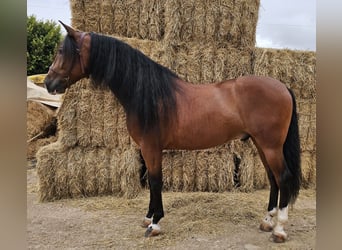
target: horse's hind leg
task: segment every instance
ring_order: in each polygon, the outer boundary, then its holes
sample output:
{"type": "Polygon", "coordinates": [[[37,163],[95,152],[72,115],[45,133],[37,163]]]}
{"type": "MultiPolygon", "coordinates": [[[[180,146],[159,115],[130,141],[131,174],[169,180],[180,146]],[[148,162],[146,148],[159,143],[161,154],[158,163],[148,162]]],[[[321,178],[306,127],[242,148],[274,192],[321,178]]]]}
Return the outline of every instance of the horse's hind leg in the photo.
{"type": "MultiPolygon", "coordinates": [[[[283,174],[286,167],[286,163],[284,159],[282,147],[278,149],[273,149],[263,150],[265,154],[265,158],[273,175],[276,186],[279,187],[280,197],[279,208],[277,212],[277,221],[275,226],[273,229],[273,240],[276,242],[283,242],[287,239],[287,235],[285,231],[284,232],[284,227],[288,220],[288,204],[289,202],[288,197],[289,197],[287,192],[286,183],[284,183],[283,174]]],[[[272,186],[272,181],[271,184],[272,186]]]]}
{"type": "Polygon", "coordinates": [[[277,184],[274,176],[272,172],[269,167],[264,154],[262,150],[259,146],[255,141],[253,138],[253,141],[258,150],[259,154],[260,157],[266,170],[270,185],[269,203],[268,205],[267,212],[261,223],[259,227],[262,231],[268,232],[272,231],[275,225],[274,219],[277,214],[279,188],[277,184]]]}
{"type": "Polygon", "coordinates": [[[275,225],[274,218],[277,214],[277,210],[278,198],[279,189],[277,185],[274,177],[270,169],[266,169],[267,173],[270,184],[270,188],[269,203],[268,207],[267,212],[260,225],[260,229],[263,231],[268,232],[272,231],[275,225]]]}

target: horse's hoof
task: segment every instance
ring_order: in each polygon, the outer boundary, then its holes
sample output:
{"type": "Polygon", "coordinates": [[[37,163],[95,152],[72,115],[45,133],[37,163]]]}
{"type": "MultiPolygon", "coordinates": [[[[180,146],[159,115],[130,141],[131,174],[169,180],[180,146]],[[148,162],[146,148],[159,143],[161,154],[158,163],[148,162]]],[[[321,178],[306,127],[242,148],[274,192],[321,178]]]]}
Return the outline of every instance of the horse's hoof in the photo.
{"type": "Polygon", "coordinates": [[[152,222],[152,218],[148,218],[146,216],[142,222],[141,226],[144,228],[147,228],[152,222]]]}
{"type": "Polygon", "coordinates": [[[157,224],[150,224],[147,229],[145,233],[145,237],[150,237],[159,235],[161,231],[160,226],[157,224]]]}
{"type": "Polygon", "coordinates": [[[284,243],[286,241],[287,237],[287,235],[275,233],[273,231],[272,236],[273,242],[278,243],[284,243]]]}
{"type": "Polygon", "coordinates": [[[267,223],[261,223],[259,227],[260,230],[266,232],[271,232],[273,230],[273,226],[267,223]]]}

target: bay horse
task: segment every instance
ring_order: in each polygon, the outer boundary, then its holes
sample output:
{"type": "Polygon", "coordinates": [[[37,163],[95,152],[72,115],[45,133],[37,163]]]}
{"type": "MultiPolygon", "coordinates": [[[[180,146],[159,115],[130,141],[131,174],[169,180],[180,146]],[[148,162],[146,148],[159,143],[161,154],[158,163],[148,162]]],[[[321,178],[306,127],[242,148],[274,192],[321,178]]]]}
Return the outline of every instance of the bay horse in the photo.
{"type": "Polygon", "coordinates": [[[115,38],[95,33],[82,32],[60,22],[68,32],[58,51],[45,79],[46,88],[50,94],[62,93],[72,84],[85,77],[90,77],[95,86],[107,85],[125,109],[127,128],[130,135],[140,148],[142,156],[147,168],[150,191],[150,200],[148,210],[142,225],[147,228],[144,236],[154,236],[159,234],[161,229],[158,223],[164,215],[162,200],[162,149],[181,149],[186,150],[203,149],[222,144],[230,140],[251,138],[257,149],[267,173],[270,184],[269,204],[267,212],[260,225],[262,231],[273,231],[272,235],[275,242],[284,242],[287,237],[284,227],[288,219],[288,203],[294,203],[298,195],[301,183],[300,147],[295,98],[293,92],[278,80],[266,77],[246,76],[217,83],[197,85],[185,82],[169,69],[153,61],[139,51],[115,38]]]}

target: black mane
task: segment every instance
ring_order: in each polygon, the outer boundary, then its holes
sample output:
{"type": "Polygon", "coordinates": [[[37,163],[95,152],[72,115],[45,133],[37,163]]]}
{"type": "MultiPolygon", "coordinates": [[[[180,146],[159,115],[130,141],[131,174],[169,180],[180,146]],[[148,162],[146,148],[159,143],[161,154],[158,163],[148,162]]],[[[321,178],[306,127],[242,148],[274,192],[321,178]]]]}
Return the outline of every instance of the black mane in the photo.
{"type": "Polygon", "coordinates": [[[142,53],[123,42],[114,38],[94,33],[91,33],[91,44],[89,64],[89,68],[90,76],[93,80],[95,85],[103,85],[108,86],[115,95],[123,106],[128,116],[132,114],[137,117],[141,129],[145,132],[152,128],[159,127],[160,118],[168,120],[176,110],[176,104],[175,95],[178,88],[175,80],[177,77],[175,73],[150,59],[142,53]]]}

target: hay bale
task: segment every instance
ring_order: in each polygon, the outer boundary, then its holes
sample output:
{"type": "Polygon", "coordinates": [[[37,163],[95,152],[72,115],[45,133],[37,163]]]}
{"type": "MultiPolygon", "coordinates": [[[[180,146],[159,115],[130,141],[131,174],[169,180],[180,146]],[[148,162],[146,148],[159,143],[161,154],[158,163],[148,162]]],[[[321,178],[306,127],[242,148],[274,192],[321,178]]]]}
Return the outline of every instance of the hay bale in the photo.
{"type": "Polygon", "coordinates": [[[303,151],[301,155],[302,166],[306,166],[302,168],[302,175],[303,179],[302,180],[302,184],[304,188],[316,188],[316,152],[314,151],[303,151]]]}
{"type": "Polygon", "coordinates": [[[80,147],[73,147],[75,148],[70,148],[68,152],[67,153],[67,158],[68,160],[67,165],[67,169],[69,178],[69,182],[68,183],[69,187],[70,197],[77,198],[84,197],[86,192],[84,189],[85,183],[85,179],[84,156],[84,152],[82,148],[80,147]]]}
{"type": "Polygon", "coordinates": [[[105,145],[103,136],[104,132],[104,90],[99,87],[92,90],[91,97],[89,100],[91,106],[90,109],[91,114],[90,121],[90,134],[91,140],[90,145],[93,147],[101,147],[105,145]]]}
{"type": "Polygon", "coordinates": [[[131,147],[131,148],[124,151],[122,153],[120,157],[121,159],[120,161],[121,169],[123,169],[121,177],[121,190],[123,190],[124,191],[123,196],[128,199],[135,198],[141,190],[139,170],[140,171],[141,164],[140,159],[140,154],[139,150],[134,149],[136,148],[131,147]]]}
{"type": "Polygon", "coordinates": [[[78,140],[77,137],[77,119],[80,109],[79,104],[78,106],[79,100],[79,96],[81,91],[83,87],[83,80],[69,87],[66,92],[63,96],[63,101],[61,106],[59,109],[57,116],[58,138],[61,144],[67,147],[72,147],[76,145],[78,140]]]}
{"type": "Polygon", "coordinates": [[[33,160],[36,158],[36,154],[41,147],[45,146],[57,141],[57,137],[55,135],[39,139],[32,141],[27,144],[27,156],[26,154],[27,160],[33,160]]]}
{"type": "Polygon", "coordinates": [[[196,190],[201,191],[207,191],[208,189],[208,172],[207,155],[207,151],[197,151],[196,158],[196,164],[197,168],[196,169],[196,190]]]}
{"type": "Polygon", "coordinates": [[[109,164],[110,162],[110,149],[103,147],[99,148],[98,149],[97,160],[98,162],[96,166],[96,176],[98,188],[98,193],[102,195],[106,195],[111,194],[112,187],[111,186],[111,180],[110,175],[111,169],[109,164]]]}
{"type": "Polygon", "coordinates": [[[98,150],[95,148],[88,147],[84,148],[84,157],[83,161],[84,173],[84,191],[86,196],[95,196],[99,194],[98,189],[98,182],[96,174],[97,170],[98,158],[98,150]]]}
{"type": "Polygon", "coordinates": [[[183,160],[183,186],[182,191],[188,192],[195,191],[196,170],[196,151],[181,151],[181,156],[183,160]]]}
{"type": "Polygon", "coordinates": [[[77,98],[76,96],[78,110],[77,111],[77,117],[75,117],[75,121],[72,123],[76,124],[77,131],[76,134],[77,138],[77,142],[81,147],[86,147],[91,145],[91,133],[92,119],[91,121],[92,113],[92,108],[94,92],[94,88],[91,84],[89,80],[81,80],[82,87],[79,92],[77,98]]]}
{"type": "Polygon", "coordinates": [[[126,37],[132,37],[159,41],[163,38],[165,26],[164,17],[164,10],[165,0],[157,0],[149,1],[145,0],[141,1],[135,0],[126,1],[120,0],[98,0],[94,1],[86,0],[71,0],[70,4],[72,16],[72,24],[75,28],[86,31],[90,31],[102,33],[110,35],[116,35],[126,37]]]}
{"type": "Polygon", "coordinates": [[[43,137],[51,134],[51,126],[53,126],[55,122],[55,111],[51,109],[45,105],[38,102],[32,101],[27,101],[27,136],[29,141],[33,140],[38,136],[43,137]]]}
{"type": "Polygon", "coordinates": [[[81,0],[84,2],[84,10],[83,14],[85,27],[85,31],[90,31],[101,32],[100,25],[102,16],[101,9],[102,11],[101,5],[102,1],[85,0],[81,0]]]}
{"type": "Polygon", "coordinates": [[[165,37],[163,41],[176,45],[182,42],[190,42],[201,41],[205,43],[218,42],[232,44],[234,48],[247,47],[254,47],[255,43],[255,36],[260,0],[250,1],[245,0],[241,1],[221,0],[210,1],[206,0],[194,1],[189,1],[171,0],[166,2],[165,7],[165,37]]]}
{"type": "Polygon", "coordinates": [[[140,158],[139,152],[136,148],[132,147],[124,151],[102,147],[75,147],[67,149],[58,141],[40,149],[37,154],[37,171],[39,179],[39,193],[41,201],[51,201],[66,198],[74,198],[95,196],[102,195],[112,195],[123,196],[128,199],[133,198],[139,193],[141,189],[139,180],[140,158]]]}
{"type": "Polygon", "coordinates": [[[233,179],[234,165],[232,160],[231,162],[231,155],[230,150],[227,143],[217,149],[211,149],[216,153],[212,155],[215,156],[217,167],[218,174],[217,178],[218,192],[220,192],[229,191],[233,189],[234,183],[233,179]]]}
{"type": "Polygon", "coordinates": [[[110,174],[109,176],[111,184],[111,188],[112,194],[114,194],[118,196],[122,196],[123,192],[121,189],[121,177],[123,173],[121,171],[123,170],[121,164],[120,159],[121,155],[121,151],[118,147],[117,149],[112,149],[110,152],[110,158],[109,162],[110,170],[110,174]]]}
{"type": "Polygon", "coordinates": [[[175,151],[175,154],[172,161],[173,162],[172,169],[172,185],[171,190],[174,191],[179,191],[183,190],[184,181],[183,176],[183,160],[181,154],[182,156],[182,151],[175,151]]]}
{"type": "Polygon", "coordinates": [[[254,48],[253,69],[255,75],[267,76],[275,78],[286,84],[290,88],[294,91],[297,99],[310,99],[316,101],[316,52],[282,49],[276,49],[254,48]]]}
{"type": "MultiPolygon", "coordinates": [[[[238,140],[234,140],[236,141],[231,142],[231,149],[236,158],[237,156],[240,162],[235,163],[238,173],[238,187],[240,191],[248,192],[254,190],[255,185],[253,184],[262,182],[264,180],[263,175],[259,176],[259,174],[255,174],[255,172],[259,172],[259,169],[264,169],[261,161],[259,161],[257,157],[255,157],[258,153],[256,148],[251,140],[244,142],[238,140]],[[255,179],[259,177],[260,179],[255,179]]],[[[263,185],[262,183],[258,185],[263,185]]]]}
{"type": "MultiPolygon", "coordinates": [[[[85,12],[85,8],[84,1],[82,0],[70,0],[69,3],[70,3],[71,17],[71,22],[73,27],[79,30],[83,30],[82,31],[86,30],[84,14],[85,12]]],[[[112,0],[107,0],[110,1],[112,0]]]]}
{"type": "Polygon", "coordinates": [[[163,152],[162,163],[162,167],[163,185],[163,190],[170,191],[168,190],[172,190],[172,176],[173,162],[173,158],[174,152],[170,150],[168,150],[163,152]]]}
{"type": "Polygon", "coordinates": [[[37,153],[37,172],[39,179],[39,201],[51,201],[63,198],[65,198],[60,195],[64,195],[68,193],[56,185],[60,184],[65,185],[64,187],[67,187],[67,183],[64,180],[67,178],[59,170],[59,174],[57,169],[64,169],[65,159],[67,159],[67,153],[65,149],[61,143],[57,141],[57,142],[50,144],[39,149],[37,153]]]}
{"type": "Polygon", "coordinates": [[[105,147],[110,148],[116,148],[118,145],[118,135],[116,131],[116,127],[118,120],[118,115],[116,111],[117,111],[119,105],[120,105],[118,101],[114,96],[112,92],[108,90],[104,92],[104,97],[103,118],[103,138],[105,147]]]}
{"type": "Polygon", "coordinates": [[[244,75],[252,74],[252,60],[251,56],[253,51],[249,49],[242,50],[231,47],[227,44],[212,43],[211,46],[201,42],[196,42],[192,43],[183,43],[176,45],[171,45],[169,44],[164,46],[166,60],[165,64],[172,70],[180,76],[183,80],[194,83],[199,83],[218,82],[220,81],[238,77],[244,75]]]}

